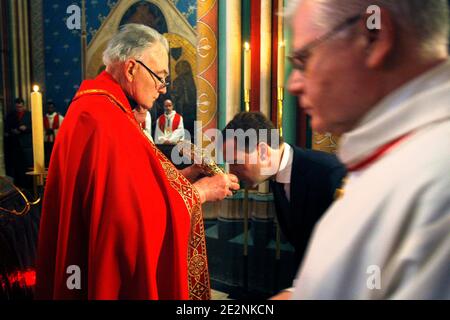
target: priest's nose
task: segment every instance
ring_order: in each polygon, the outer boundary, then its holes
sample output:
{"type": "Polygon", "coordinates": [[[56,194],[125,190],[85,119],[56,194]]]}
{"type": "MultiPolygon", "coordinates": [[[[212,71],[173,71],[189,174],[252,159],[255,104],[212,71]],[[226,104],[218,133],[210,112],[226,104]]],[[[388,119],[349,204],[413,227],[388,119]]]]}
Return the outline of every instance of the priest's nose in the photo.
{"type": "Polygon", "coordinates": [[[290,75],[289,77],[288,84],[288,89],[290,93],[296,96],[298,96],[304,93],[304,84],[305,86],[304,78],[303,74],[299,71],[297,70],[293,70],[290,75]]]}

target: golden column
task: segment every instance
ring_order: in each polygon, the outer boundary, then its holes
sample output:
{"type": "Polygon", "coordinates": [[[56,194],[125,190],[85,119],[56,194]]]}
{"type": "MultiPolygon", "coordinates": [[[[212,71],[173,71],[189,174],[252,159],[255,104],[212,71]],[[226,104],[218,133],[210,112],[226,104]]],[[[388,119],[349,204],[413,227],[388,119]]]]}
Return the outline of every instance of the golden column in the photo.
{"type": "Polygon", "coordinates": [[[248,112],[250,111],[250,107],[251,85],[251,51],[250,46],[248,42],[245,42],[244,47],[244,97],[245,111],[248,112]]]}
{"type": "MultiPolygon", "coordinates": [[[[279,130],[280,137],[283,137],[283,104],[284,98],[285,64],[285,52],[283,20],[283,16],[280,14],[278,17],[278,38],[279,42],[278,47],[277,72],[277,126],[279,130]]],[[[276,260],[279,261],[281,257],[281,231],[277,220],[276,235],[276,260]]],[[[279,3],[278,12],[283,12],[283,6],[284,4],[282,0],[280,0],[279,3]]]]}
{"type": "MultiPolygon", "coordinates": [[[[245,41],[244,48],[244,99],[245,111],[248,112],[250,111],[251,83],[251,51],[249,43],[245,41]]],[[[246,187],[244,193],[243,211],[244,215],[244,256],[247,257],[248,255],[248,250],[249,228],[249,189],[250,188],[246,187]]]]}
{"type": "MultiPolygon", "coordinates": [[[[271,61],[273,52],[272,51],[272,0],[261,0],[261,9],[260,34],[260,82],[259,86],[260,90],[260,110],[266,117],[271,118],[271,106],[272,102],[271,97],[272,64],[271,61]]],[[[258,187],[258,192],[260,195],[267,196],[269,195],[269,182],[267,181],[262,183],[258,187]]],[[[258,208],[257,212],[264,212],[269,213],[269,202],[264,202],[258,201],[256,204],[258,208]]]]}
{"type": "MultiPolygon", "coordinates": [[[[218,117],[218,96],[217,92],[218,82],[218,4],[216,0],[205,0],[197,2],[197,46],[196,50],[197,68],[197,121],[201,123],[201,128],[197,128],[196,134],[202,135],[202,143],[197,147],[209,150],[214,146],[212,140],[216,138],[214,132],[217,127],[218,117]]],[[[217,217],[222,207],[222,202],[203,203],[203,214],[205,219],[217,217]]],[[[209,156],[215,158],[218,152],[214,149],[209,156]]]]}
{"type": "Polygon", "coordinates": [[[226,0],[226,53],[224,58],[226,66],[226,75],[224,75],[226,83],[226,92],[222,93],[226,95],[226,101],[225,106],[221,106],[221,108],[225,107],[226,113],[226,123],[232,120],[235,115],[240,112],[241,98],[241,90],[242,88],[241,77],[235,75],[241,74],[242,60],[241,58],[242,54],[242,36],[241,31],[242,21],[241,17],[242,13],[242,6],[240,0],[226,0]]]}
{"type": "Polygon", "coordinates": [[[270,119],[271,113],[271,91],[272,69],[271,59],[273,54],[272,49],[272,0],[261,0],[261,14],[260,37],[260,72],[261,76],[260,85],[260,111],[270,119]]]}
{"type": "Polygon", "coordinates": [[[21,97],[25,100],[25,104],[29,106],[29,92],[31,92],[31,81],[30,74],[31,76],[30,59],[30,47],[28,5],[26,0],[10,1],[10,7],[12,38],[11,45],[12,43],[13,79],[13,94],[17,97],[21,97]]]}

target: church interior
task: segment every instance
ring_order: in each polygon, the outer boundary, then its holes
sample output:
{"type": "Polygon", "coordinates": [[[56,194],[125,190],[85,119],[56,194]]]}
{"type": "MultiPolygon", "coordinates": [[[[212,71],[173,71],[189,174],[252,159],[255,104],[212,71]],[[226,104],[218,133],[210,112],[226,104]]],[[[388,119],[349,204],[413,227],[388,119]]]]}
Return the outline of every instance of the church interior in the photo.
{"type": "MultiPolygon", "coordinates": [[[[34,130],[42,130],[55,134],[83,80],[94,78],[104,70],[102,55],[111,37],[124,25],[130,23],[144,24],[158,30],[169,42],[170,84],[166,93],[159,97],[150,111],[151,119],[149,127],[152,133],[159,129],[157,119],[164,114],[166,99],[172,100],[175,111],[183,117],[184,128],[194,136],[194,121],[200,121],[203,134],[210,129],[222,130],[235,115],[242,111],[259,111],[274,123],[287,143],[303,148],[335,153],[340,138],[331,134],[318,134],[311,130],[309,117],[298,106],[298,100],[286,90],[286,83],[292,67],[287,58],[291,45],[291,36],[288,21],[280,12],[286,3],[282,0],[0,0],[0,50],[1,54],[0,73],[0,131],[0,208],[0,300],[30,300],[34,294],[36,247],[42,199],[46,181],[45,171],[49,163],[55,136],[45,140],[43,152],[44,161],[39,168],[33,160],[41,153],[35,148],[34,130]],[[17,105],[22,105],[25,113],[24,119],[34,126],[24,144],[19,146],[11,142],[7,133],[8,115],[15,111],[17,105]],[[36,107],[45,119],[47,114],[57,115],[36,126],[34,114],[27,120],[26,113],[36,107]]],[[[203,212],[211,286],[215,299],[265,299],[292,285],[297,269],[293,247],[281,230],[275,213],[274,196],[267,181],[254,188],[243,188],[222,201],[203,204],[203,212]]],[[[170,152],[172,148],[162,145],[161,151],[170,152]]]]}

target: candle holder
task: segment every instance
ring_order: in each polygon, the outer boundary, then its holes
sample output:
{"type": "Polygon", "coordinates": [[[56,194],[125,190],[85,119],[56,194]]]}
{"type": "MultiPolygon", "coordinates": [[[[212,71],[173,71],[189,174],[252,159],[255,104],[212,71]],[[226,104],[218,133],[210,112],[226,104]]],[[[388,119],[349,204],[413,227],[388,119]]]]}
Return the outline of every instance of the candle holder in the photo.
{"type": "Polygon", "coordinates": [[[250,100],[251,90],[249,89],[245,89],[244,92],[244,103],[245,111],[248,112],[250,111],[250,100]]]}
{"type": "MultiPolygon", "coordinates": [[[[280,86],[277,89],[277,118],[279,133],[280,137],[283,137],[283,128],[282,124],[283,114],[284,90],[284,88],[280,86]]],[[[276,260],[279,261],[281,257],[281,232],[280,227],[278,222],[277,220],[276,227],[276,260]]]]}
{"type": "Polygon", "coordinates": [[[279,101],[283,101],[284,99],[284,87],[278,87],[277,90],[277,100],[279,101]]]}
{"type": "MultiPolygon", "coordinates": [[[[249,189],[247,186],[245,189],[243,202],[244,220],[244,246],[243,250],[244,260],[244,286],[246,290],[248,287],[248,253],[249,231],[249,189]]],[[[251,55],[250,44],[247,42],[245,42],[244,47],[244,107],[246,112],[250,112],[251,88],[251,55]]]]}
{"type": "Polygon", "coordinates": [[[244,197],[243,209],[244,213],[244,256],[248,256],[248,252],[249,224],[249,188],[247,187],[245,188],[244,197]]]}
{"type": "Polygon", "coordinates": [[[42,172],[36,171],[34,171],[26,172],[26,175],[34,177],[33,178],[33,189],[34,197],[37,198],[39,197],[39,189],[44,187],[45,186],[46,178],[48,174],[48,171],[46,170],[42,172]]]}
{"type": "Polygon", "coordinates": [[[277,126],[279,130],[280,136],[281,137],[283,137],[282,120],[283,114],[283,110],[284,92],[284,88],[282,87],[278,87],[277,94],[277,126]]]}
{"type": "Polygon", "coordinates": [[[251,79],[251,55],[250,44],[247,42],[245,42],[244,47],[244,103],[245,111],[248,112],[250,111],[250,101],[251,79]]]}
{"type": "MultiPolygon", "coordinates": [[[[244,256],[247,257],[248,255],[248,247],[249,229],[248,224],[249,226],[249,188],[245,187],[244,197],[243,201],[244,221],[244,256]]],[[[244,91],[244,95],[245,111],[248,112],[250,111],[250,89],[245,89],[244,91]]]]}
{"type": "Polygon", "coordinates": [[[248,292],[248,262],[249,240],[249,188],[245,186],[244,198],[243,202],[244,220],[244,250],[243,255],[244,263],[243,267],[244,267],[243,273],[244,289],[245,292],[248,292]]]}

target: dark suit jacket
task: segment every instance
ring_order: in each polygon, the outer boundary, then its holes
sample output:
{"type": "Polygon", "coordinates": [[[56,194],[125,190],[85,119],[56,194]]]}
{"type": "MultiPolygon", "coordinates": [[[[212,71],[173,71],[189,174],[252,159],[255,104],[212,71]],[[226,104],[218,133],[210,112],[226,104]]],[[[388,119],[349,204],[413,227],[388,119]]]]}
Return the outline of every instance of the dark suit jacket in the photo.
{"type": "Polygon", "coordinates": [[[5,152],[5,157],[6,173],[14,178],[14,183],[18,186],[24,188],[30,188],[32,183],[31,177],[24,174],[33,166],[32,131],[32,127],[31,112],[27,111],[25,113],[20,121],[17,117],[17,113],[14,111],[8,115],[5,122],[5,144],[4,148],[5,152]],[[12,129],[18,129],[21,125],[25,125],[28,129],[18,134],[14,134],[12,129]]]}
{"type": "Polygon", "coordinates": [[[276,211],[281,230],[288,240],[294,246],[296,253],[296,263],[300,264],[302,260],[315,224],[321,217],[334,200],[335,190],[341,186],[342,180],[346,174],[346,169],[339,161],[335,155],[329,154],[324,152],[302,149],[297,147],[293,147],[294,152],[291,175],[290,196],[291,202],[287,200],[284,189],[284,185],[271,181],[271,186],[274,197],[276,211]]]}
{"type": "Polygon", "coordinates": [[[5,132],[8,136],[13,142],[15,144],[14,147],[19,147],[24,149],[28,148],[32,148],[32,125],[31,112],[26,110],[21,120],[17,120],[17,113],[14,111],[7,115],[5,122],[5,132]],[[27,128],[27,130],[23,132],[21,130],[20,134],[16,135],[12,133],[12,129],[18,129],[21,125],[25,125],[27,128]]]}

